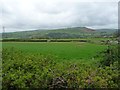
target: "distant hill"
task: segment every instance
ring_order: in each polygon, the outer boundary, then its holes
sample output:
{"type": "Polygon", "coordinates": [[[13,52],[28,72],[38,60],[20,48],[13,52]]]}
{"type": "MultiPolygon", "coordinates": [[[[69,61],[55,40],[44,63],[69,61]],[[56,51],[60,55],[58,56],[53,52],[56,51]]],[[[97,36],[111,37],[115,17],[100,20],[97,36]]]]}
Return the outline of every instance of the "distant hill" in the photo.
{"type": "Polygon", "coordinates": [[[4,33],[3,36],[2,34],[3,38],[7,38],[22,39],[33,39],[48,38],[81,38],[90,37],[94,37],[105,36],[105,35],[109,36],[115,32],[117,30],[115,29],[95,29],[97,30],[85,27],[72,27],[70,28],[55,29],[51,30],[38,30],[26,31],[14,32],[8,33],[4,33]]]}

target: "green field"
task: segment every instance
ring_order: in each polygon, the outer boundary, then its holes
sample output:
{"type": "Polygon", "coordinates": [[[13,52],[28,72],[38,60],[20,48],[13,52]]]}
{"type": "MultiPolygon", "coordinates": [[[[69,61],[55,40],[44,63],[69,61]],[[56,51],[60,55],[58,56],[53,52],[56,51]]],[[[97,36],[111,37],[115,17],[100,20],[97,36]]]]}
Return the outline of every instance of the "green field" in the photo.
{"type": "Polygon", "coordinates": [[[107,47],[106,45],[92,44],[88,43],[76,42],[33,42],[35,43],[31,42],[4,42],[3,44],[3,48],[10,48],[12,47],[18,50],[21,50],[23,53],[28,54],[39,54],[48,55],[48,54],[56,57],[63,60],[81,60],[79,59],[83,60],[82,59],[86,60],[90,59],[89,60],[91,59],[102,51],[107,47]]]}
{"type": "Polygon", "coordinates": [[[2,72],[3,80],[2,78],[3,89],[7,90],[12,87],[17,88],[53,88],[57,87],[66,88],[78,88],[76,89],[83,88],[118,88],[118,60],[118,56],[117,47],[114,46],[108,47],[108,45],[101,45],[100,43],[94,44],[96,43],[80,42],[3,42],[2,45],[3,48],[2,53],[2,72]]]}

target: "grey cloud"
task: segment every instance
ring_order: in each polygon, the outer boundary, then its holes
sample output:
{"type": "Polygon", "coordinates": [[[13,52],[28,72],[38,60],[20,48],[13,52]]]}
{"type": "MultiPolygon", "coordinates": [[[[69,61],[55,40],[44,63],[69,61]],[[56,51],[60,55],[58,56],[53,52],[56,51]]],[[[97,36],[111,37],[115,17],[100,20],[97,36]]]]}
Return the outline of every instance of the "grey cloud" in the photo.
{"type": "Polygon", "coordinates": [[[87,26],[93,28],[117,28],[117,18],[118,20],[117,13],[117,2],[96,2],[98,3],[92,2],[74,2],[77,0],[73,0],[73,2],[68,2],[61,1],[57,2],[57,0],[55,2],[44,0],[4,0],[3,3],[4,4],[0,6],[1,9],[2,7],[2,23],[6,28],[7,32],[8,31],[29,30],[43,28],[59,28],[63,27],[80,26],[87,26]]]}

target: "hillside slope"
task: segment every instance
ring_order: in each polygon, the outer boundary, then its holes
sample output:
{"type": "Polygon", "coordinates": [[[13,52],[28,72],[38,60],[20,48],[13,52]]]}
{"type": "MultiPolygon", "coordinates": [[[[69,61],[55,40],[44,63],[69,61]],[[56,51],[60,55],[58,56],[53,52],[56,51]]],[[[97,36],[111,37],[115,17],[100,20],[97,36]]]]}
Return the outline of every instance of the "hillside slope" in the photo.
{"type": "Polygon", "coordinates": [[[112,30],[106,29],[102,29],[96,30],[85,27],[73,27],[71,28],[64,28],[60,29],[46,30],[39,30],[27,31],[15,32],[7,33],[3,33],[3,38],[10,38],[21,39],[25,38],[23,39],[31,39],[46,38],[80,38],[91,37],[95,37],[107,35],[110,35],[115,32],[115,29],[110,29],[112,30]]]}

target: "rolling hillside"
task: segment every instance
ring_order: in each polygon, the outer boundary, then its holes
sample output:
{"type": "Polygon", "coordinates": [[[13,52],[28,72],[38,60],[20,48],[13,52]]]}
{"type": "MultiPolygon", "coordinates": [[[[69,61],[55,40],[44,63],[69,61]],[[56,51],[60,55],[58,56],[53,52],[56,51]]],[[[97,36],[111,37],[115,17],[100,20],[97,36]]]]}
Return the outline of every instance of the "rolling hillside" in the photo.
{"type": "Polygon", "coordinates": [[[60,29],[46,30],[40,30],[24,31],[19,32],[3,33],[2,37],[3,35],[3,38],[7,38],[22,39],[33,39],[48,38],[79,38],[94,37],[105,36],[109,36],[115,32],[117,30],[115,29],[100,29],[96,30],[85,27],[75,27],[71,28],[64,28],[60,29]]]}

